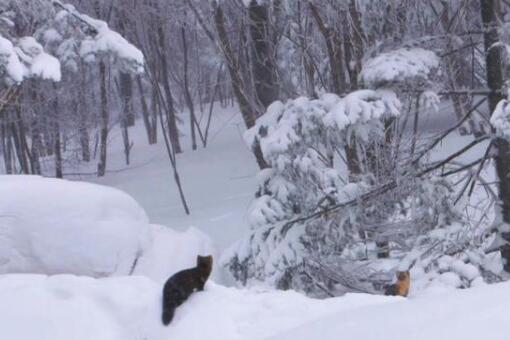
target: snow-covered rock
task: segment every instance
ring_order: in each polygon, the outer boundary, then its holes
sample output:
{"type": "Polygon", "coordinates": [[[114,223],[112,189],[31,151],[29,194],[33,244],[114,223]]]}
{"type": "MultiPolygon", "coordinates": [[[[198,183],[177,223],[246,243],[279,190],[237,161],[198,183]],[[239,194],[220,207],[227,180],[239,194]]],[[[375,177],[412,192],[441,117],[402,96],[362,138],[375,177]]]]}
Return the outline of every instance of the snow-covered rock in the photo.
{"type": "Polygon", "coordinates": [[[130,196],[116,189],[87,183],[45,178],[34,176],[14,176],[0,176],[0,273],[32,273],[51,274],[68,273],[98,277],[129,274],[135,261],[151,243],[151,238],[148,218],[142,208],[130,196]]]}

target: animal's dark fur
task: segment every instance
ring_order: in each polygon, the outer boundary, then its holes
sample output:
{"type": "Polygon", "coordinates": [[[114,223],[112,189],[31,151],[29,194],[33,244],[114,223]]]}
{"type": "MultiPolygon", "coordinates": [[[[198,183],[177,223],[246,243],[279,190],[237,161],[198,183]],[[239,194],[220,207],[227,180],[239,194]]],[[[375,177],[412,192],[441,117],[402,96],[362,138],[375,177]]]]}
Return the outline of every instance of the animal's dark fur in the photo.
{"type": "Polygon", "coordinates": [[[397,282],[396,283],[391,285],[387,285],[385,288],[385,295],[400,296],[404,296],[405,298],[408,294],[410,286],[410,272],[408,271],[400,271],[396,273],[397,278],[397,282]]]}
{"type": "Polygon", "coordinates": [[[185,302],[188,298],[195,290],[202,291],[207,280],[212,270],[213,259],[212,256],[197,256],[197,265],[196,267],[180,271],[175,274],[168,279],[164,286],[163,293],[163,304],[162,321],[164,325],[168,325],[173,319],[176,308],[185,302]]]}

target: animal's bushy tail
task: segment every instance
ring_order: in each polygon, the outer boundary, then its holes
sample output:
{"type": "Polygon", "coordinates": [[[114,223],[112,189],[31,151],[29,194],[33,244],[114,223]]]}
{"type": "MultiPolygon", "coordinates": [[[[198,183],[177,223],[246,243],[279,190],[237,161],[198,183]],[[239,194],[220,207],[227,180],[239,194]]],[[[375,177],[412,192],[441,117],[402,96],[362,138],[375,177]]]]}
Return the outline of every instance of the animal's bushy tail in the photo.
{"type": "Polygon", "coordinates": [[[163,306],[162,319],[163,324],[166,326],[170,324],[174,316],[175,311],[175,307],[171,306],[163,306]]]}

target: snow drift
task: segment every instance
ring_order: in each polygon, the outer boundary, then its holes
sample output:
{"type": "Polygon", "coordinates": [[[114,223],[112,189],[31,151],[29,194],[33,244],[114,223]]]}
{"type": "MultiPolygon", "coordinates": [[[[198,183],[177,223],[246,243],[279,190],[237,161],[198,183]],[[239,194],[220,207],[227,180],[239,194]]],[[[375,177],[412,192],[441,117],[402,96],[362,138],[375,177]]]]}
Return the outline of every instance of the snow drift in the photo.
{"type": "Polygon", "coordinates": [[[252,340],[267,339],[290,340],[337,339],[382,340],[386,339],[441,340],[476,340],[486,338],[504,340],[508,338],[506,323],[510,306],[510,282],[465,290],[450,290],[409,299],[361,294],[349,294],[342,297],[319,300],[312,299],[291,291],[227,288],[208,281],[204,292],[196,292],[177,311],[174,321],[166,328],[161,323],[161,297],[162,285],[144,277],[133,276],[96,279],[69,275],[46,276],[42,275],[10,274],[0,276],[0,339],[41,340],[230,340],[252,340]]]}
{"type": "Polygon", "coordinates": [[[34,340],[122,340],[157,340],[162,339],[163,328],[159,326],[159,316],[160,286],[145,277],[124,277],[97,279],[67,275],[50,276],[14,274],[16,275],[0,275],[0,338],[5,339],[34,340]]]}
{"type": "Polygon", "coordinates": [[[31,176],[14,176],[0,176],[0,273],[34,273],[51,274],[68,273],[98,277],[129,274],[136,260],[150,244],[150,232],[148,219],[144,211],[131,197],[116,189],[92,184],[31,176]]]}

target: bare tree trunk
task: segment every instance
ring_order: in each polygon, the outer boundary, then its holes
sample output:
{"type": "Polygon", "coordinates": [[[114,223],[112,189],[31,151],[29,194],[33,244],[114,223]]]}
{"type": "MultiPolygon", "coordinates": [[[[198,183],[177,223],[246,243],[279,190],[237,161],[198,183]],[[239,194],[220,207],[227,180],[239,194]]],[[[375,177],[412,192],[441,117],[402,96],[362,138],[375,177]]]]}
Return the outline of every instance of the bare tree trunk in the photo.
{"type": "Polygon", "coordinates": [[[134,111],[132,97],[132,79],[130,75],[126,73],[120,73],[119,78],[119,91],[122,101],[122,109],[121,126],[125,157],[126,165],[130,165],[130,154],[132,147],[132,143],[129,139],[129,127],[134,125],[134,111]]]}
{"type": "Polygon", "coordinates": [[[157,30],[160,48],[159,53],[160,64],[161,70],[161,79],[163,86],[167,103],[165,107],[167,117],[168,131],[169,137],[174,149],[175,153],[182,153],[182,150],[179,139],[179,131],[177,125],[177,120],[175,112],[174,102],[169,81],[169,76],[167,58],[166,51],[167,53],[167,48],[166,37],[162,26],[159,26],[157,30]]]}
{"type": "Polygon", "coordinates": [[[107,90],[107,83],[106,66],[104,61],[99,62],[100,84],[101,103],[100,132],[100,152],[97,175],[100,177],[104,176],[106,172],[107,152],[108,127],[109,123],[108,103],[107,90]]]}
{"type": "Polygon", "coordinates": [[[4,113],[0,113],[0,132],[1,144],[4,161],[5,170],[6,174],[13,174],[12,150],[12,144],[10,134],[7,128],[7,124],[4,113]]]}
{"type": "Polygon", "coordinates": [[[279,98],[279,87],[276,66],[274,60],[272,41],[269,30],[269,10],[267,4],[260,4],[256,1],[252,0],[249,5],[248,9],[250,22],[249,24],[252,41],[252,73],[254,78],[255,90],[258,100],[265,110],[268,106],[279,98]]]}
{"type": "MultiPolygon", "coordinates": [[[[221,4],[217,4],[214,13],[214,21],[219,40],[220,48],[223,52],[232,83],[232,88],[240,109],[244,121],[247,128],[250,128],[254,126],[258,115],[256,110],[250,103],[250,101],[245,92],[246,90],[240,73],[239,64],[237,61],[231,46],[225,25],[225,19],[221,4]]],[[[254,155],[258,164],[261,169],[269,167],[263,156],[261,149],[259,145],[255,145],[253,148],[254,155]]]]}
{"type": "MultiPolygon", "coordinates": [[[[157,141],[155,137],[154,132],[150,118],[150,115],[148,106],[143,89],[142,81],[140,76],[137,76],[137,83],[139,92],[140,102],[142,110],[142,115],[144,124],[148,139],[148,143],[151,145],[156,143],[157,141]]],[[[155,100],[153,96],[153,101],[155,100]]]]}
{"type": "Polygon", "coordinates": [[[135,118],[133,106],[133,93],[132,86],[133,88],[133,83],[131,75],[127,73],[121,72],[119,76],[120,89],[121,97],[123,103],[124,113],[124,118],[128,127],[131,127],[135,125],[135,118]]]}
{"type": "Polygon", "coordinates": [[[331,78],[333,91],[338,94],[344,93],[346,89],[346,82],[342,58],[343,55],[341,39],[337,31],[327,26],[320,14],[317,6],[310,1],[309,6],[310,10],[319,30],[325,41],[327,50],[331,73],[331,78]]]}
{"type": "Polygon", "coordinates": [[[192,150],[197,150],[196,131],[197,126],[198,128],[198,123],[196,119],[193,101],[189,88],[189,84],[188,65],[189,64],[188,57],[188,50],[185,25],[184,23],[181,27],[181,35],[183,48],[184,70],[184,85],[183,83],[185,99],[189,110],[190,116],[190,125],[192,146],[192,150]]]}
{"type": "Polygon", "coordinates": [[[167,131],[165,129],[165,125],[163,121],[163,115],[162,110],[159,110],[160,123],[162,132],[164,138],[165,144],[167,150],[167,154],[171,163],[175,183],[176,183],[182,204],[186,214],[189,215],[190,211],[185,197],[184,192],[177,167],[177,160],[175,151],[172,146],[167,135],[167,131]]]}
{"type": "MultiPolygon", "coordinates": [[[[37,96],[37,90],[34,82],[28,82],[26,86],[29,92],[32,106],[30,114],[31,115],[30,122],[30,129],[32,145],[31,146],[30,159],[31,169],[33,174],[41,174],[40,156],[42,151],[44,147],[42,138],[41,133],[38,109],[36,104],[39,98],[37,96]]],[[[18,124],[22,124],[22,117],[19,111],[18,117],[19,121],[18,124]]]]}
{"type": "Polygon", "coordinates": [[[16,115],[11,122],[11,133],[13,137],[14,146],[16,153],[20,166],[22,173],[26,174],[30,174],[30,164],[29,160],[31,156],[26,142],[24,125],[21,119],[21,114],[19,104],[14,109],[16,115]]]}
{"type": "Polygon", "coordinates": [[[122,136],[124,148],[124,152],[126,165],[130,165],[130,153],[133,146],[133,144],[129,139],[129,134],[128,121],[127,120],[121,122],[122,136]]]}
{"type": "MultiPolygon", "coordinates": [[[[491,114],[497,105],[503,98],[501,94],[501,90],[503,86],[502,63],[501,49],[493,46],[500,41],[497,29],[499,10],[499,1],[495,0],[480,0],[481,12],[481,16],[484,29],[484,43],[486,54],[486,62],[487,82],[488,86],[492,92],[489,95],[489,107],[491,114]]],[[[499,230],[498,234],[500,238],[504,243],[500,248],[501,254],[504,261],[504,270],[510,273],[510,232],[506,231],[510,223],[510,143],[505,138],[495,137],[494,142],[496,150],[495,159],[496,171],[499,181],[499,202],[501,210],[503,225],[499,226],[499,230]]]]}
{"type": "Polygon", "coordinates": [[[90,162],[91,158],[90,145],[90,138],[88,130],[88,115],[86,109],[87,106],[85,89],[87,88],[85,82],[84,76],[82,76],[82,89],[79,93],[79,100],[77,104],[77,111],[79,122],[79,126],[78,130],[80,143],[81,153],[82,160],[86,162],[90,162]]]}
{"type": "Polygon", "coordinates": [[[55,173],[56,178],[63,178],[62,159],[61,134],[60,136],[60,121],[58,95],[57,91],[57,87],[55,83],[53,83],[54,95],[53,103],[52,128],[52,137],[54,144],[55,173]]]}

